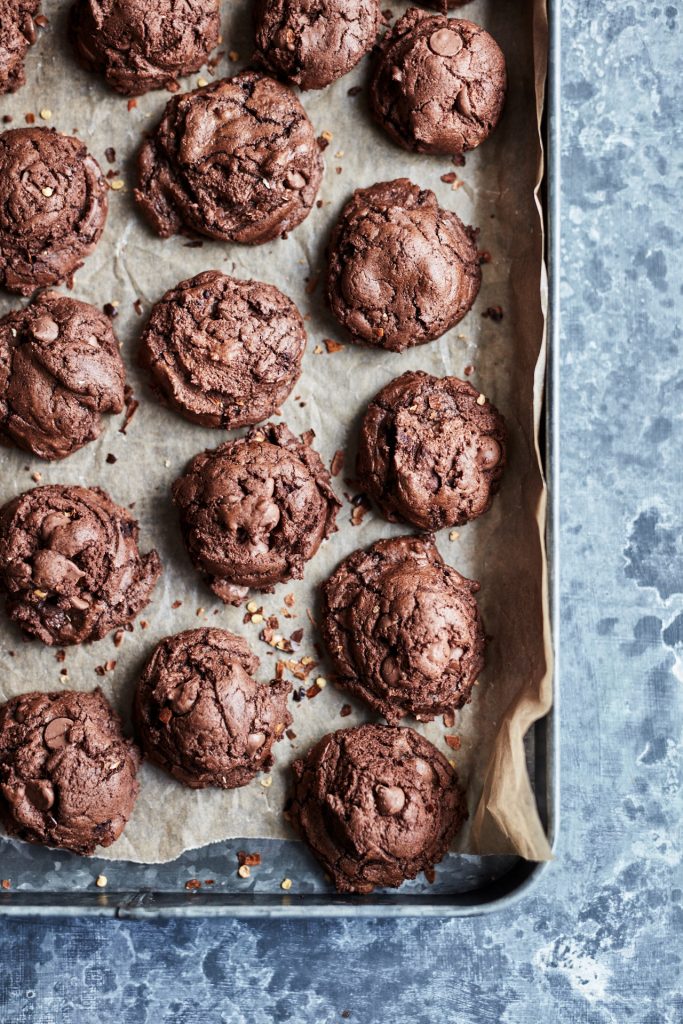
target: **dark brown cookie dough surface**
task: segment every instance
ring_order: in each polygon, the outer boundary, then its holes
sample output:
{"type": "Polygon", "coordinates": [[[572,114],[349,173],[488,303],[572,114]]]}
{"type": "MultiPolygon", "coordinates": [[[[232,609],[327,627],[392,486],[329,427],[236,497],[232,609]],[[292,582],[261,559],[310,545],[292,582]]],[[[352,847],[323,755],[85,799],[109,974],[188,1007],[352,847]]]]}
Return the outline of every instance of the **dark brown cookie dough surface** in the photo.
{"type": "Polygon", "coordinates": [[[269,769],[273,763],[272,748],[292,720],[286,706],[291,684],[287,682],[259,683],[252,677],[260,662],[243,639],[222,629],[204,628],[182,632],[161,641],[144,670],[136,691],[135,719],[145,753],[182,783],[193,788],[212,786],[230,789],[246,785],[260,771],[269,769]]]}
{"type": "Polygon", "coordinates": [[[288,816],[341,892],[369,893],[376,887],[395,887],[442,860],[453,837],[467,818],[466,799],[449,762],[431,743],[411,729],[369,724],[328,734],[311,749],[305,758],[293,762],[294,790],[288,816]]]}
{"type": "Polygon", "coordinates": [[[91,855],[98,846],[109,847],[121,834],[132,812],[139,788],[136,775],[140,762],[139,750],[123,734],[120,720],[100,690],[88,693],[71,691],[26,694],[13,698],[0,707],[0,816],[9,833],[27,841],[65,849],[83,855],[91,855]]]}
{"type": "Polygon", "coordinates": [[[304,90],[323,88],[349,72],[374,44],[381,20],[379,0],[276,0],[258,0],[255,10],[257,57],[274,74],[281,75],[304,90]]]}
{"type": "Polygon", "coordinates": [[[91,305],[53,292],[42,292],[32,304],[0,319],[0,437],[42,458],[51,460],[64,458],[100,435],[102,413],[119,413],[123,410],[125,371],[110,318],[91,305]]]}
{"type": "Polygon", "coordinates": [[[138,95],[153,89],[175,86],[177,77],[196,71],[203,65],[218,42],[220,30],[219,0],[76,0],[70,14],[70,36],[80,63],[88,70],[102,73],[110,87],[125,95],[138,95]]]}
{"type": "Polygon", "coordinates": [[[378,393],[369,405],[362,423],[357,460],[357,475],[360,487],[373,498],[388,519],[409,522],[422,529],[431,530],[463,524],[487,511],[498,488],[505,463],[507,430],[503,418],[493,405],[469,384],[454,377],[439,378],[422,372],[408,372],[393,380],[378,393]]]}
{"type": "Polygon", "coordinates": [[[319,456],[311,446],[298,438],[283,424],[269,424],[250,430],[245,438],[224,443],[217,448],[195,456],[184,475],[173,484],[173,499],[178,508],[185,542],[195,566],[206,576],[213,591],[226,603],[240,604],[250,588],[267,590],[277,583],[302,576],[304,563],[314,556],[323,540],[336,529],[335,522],[340,504],[331,487],[331,479],[319,456]]]}
{"type": "Polygon", "coordinates": [[[247,71],[170,100],[157,128],[139,152],[136,199],[155,232],[165,238],[183,230],[217,239],[253,244],[264,243],[297,226],[309,214],[322,177],[322,160],[312,125],[297,98],[289,88],[262,74],[247,71]]]}
{"type": "Polygon", "coordinates": [[[41,0],[0,0],[0,94],[14,92],[25,83],[24,59],[29,48],[35,41],[36,33],[33,19],[39,13],[41,0]]]}
{"type": "Polygon", "coordinates": [[[49,645],[64,646],[100,639],[113,629],[130,621],[149,601],[151,592],[161,572],[161,566],[156,550],[141,557],[137,544],[138,524],[127,510],[115,504],[102,489],[76,486],[46,485],[21,494],[0,509],[0,586],[5,593],[7,613],[24,631],[49,645]]]}
{"type": "Polygon", "coordinates": [[[431,538],[406,536],[377,542],[367,550],[359,550],[348,556],[322,586],[321,630],[340,685],[362,699],[393,724],[409,713],[423,721],[465,705],[484,662],[485,635],[474,595],[480,584],[463,577],[443,560],[431,538]]]}
{"type": "Polygon", "coordinates": [[[20,128],[0,133],[0,283],[10,291],[28,295],[38,288],[59,283],[68,279],[95,247],[103,231],[108,208],[107,187],[97,163],[80,140],[46,128],[20,128]]]}
{"type": "Polygon", "coordinates": [[[499,121],[504,102],[507,82],[504,56],[495,40],[482,28],[470,21],[447,18],[444,14],[432,14],[411,7],[385,37],[374,71],[370,89],[370,103],[376,118],[396,143],[409,150],[440,154],[460,154],[474,148],[484,141],[499,121]]]}
{"type": "Polygon", "coordinates": [[[140,362],[148,371],[155,390],[164,402],[191,421],[210,427],[233,428],[254,424],[273,414],[290,393],[299,377],[307,339],[303,319],[292,301],[272,285],[261,282],[235,279],[216,271],[207,271],[190,280],[181,282],[155,305],[141,340],[140,362]]]}
{"type": "Polygon", "coordinates": [[[474,230],[464,226],[455,213],[440,208],[433,192],[421,189],[404,178],[357,190],[345,207],[332,233],[328,249],[327,295],[333,314],[350,333],[354,341],[397,351],[436,339],[462,319],[472,306],[482,281],[474,230]]]}

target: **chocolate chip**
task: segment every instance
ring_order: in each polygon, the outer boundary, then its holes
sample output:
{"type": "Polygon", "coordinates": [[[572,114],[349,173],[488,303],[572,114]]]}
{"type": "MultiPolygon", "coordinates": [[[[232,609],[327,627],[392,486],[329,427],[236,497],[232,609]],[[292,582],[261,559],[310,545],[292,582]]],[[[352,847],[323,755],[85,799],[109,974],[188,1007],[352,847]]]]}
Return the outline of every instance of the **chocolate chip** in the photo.
{"type": "Polygon", "coordinates": [[[472,108],[467,88],[463,86],[457,95],[455,102],[456,107],[460,114],[466,117],[470,117],[472,113],[472,108]]]}
{"type": "Polygon", "coordinates": [[[54,805],[54,791],[51,782],[44,780],[33,782],[29,782],[26,786],[26,794],[31,803],[39,810],[48,810],[54,805]]]}
{"type": "Polygon", "coordinates": [[[248,735],[246,744],[247,752],[251,755],[255,754],[263,745],[266,738],[264,733],[260,732],[255,732],[248,735]]]}
{"type": "Polygon", "coordinates": [[[455,32],[447,28],[441,28],[434,32],[429,39],[429,46],[432,51],[439,56],[450,57],[459,53],[463,46],[463,42],[460,36],[455,32]]]}
{"type": "Polygon", "coordinates": [[[376,791],[376,800],[378,808],[381,814],[385,816],[392,816],[400,813],[405,804],[405,792],[399,787],[395,787],[379,786],[376,791]]]}
{"type": "Polygon", "coordinates": [[[501,448],[497,441],[491,437],[486,437],[481,440],[477,456],[477,460],[482,467],[487,469],[491,469],[499,463],[501,456],[501,448]]]}
{"type": "Polygon", "coordinates": [[[182,715],[186,714],[191,710],[195,703],[199,694],[200,684],[196,678],[189,680],[181,686],[176,689],[173,695],[172,703],[175,713],[182,715]]]}
{"type": "Polygon", "coordinates": [[[34,321],[30,328],[32,334],[37,340],[47,342],[56,340],[59,335],[59,326],[54,320],[47,316],[41,316],[34,321]]]}
{"type": "Polygon", "coordinates": [[[72,720],[65,718],[55,718],[45,728],[43,735],[44,744],[50,749],[55,750],[63,748],[67,745],[69,731],[73,724],[72,720]]]}

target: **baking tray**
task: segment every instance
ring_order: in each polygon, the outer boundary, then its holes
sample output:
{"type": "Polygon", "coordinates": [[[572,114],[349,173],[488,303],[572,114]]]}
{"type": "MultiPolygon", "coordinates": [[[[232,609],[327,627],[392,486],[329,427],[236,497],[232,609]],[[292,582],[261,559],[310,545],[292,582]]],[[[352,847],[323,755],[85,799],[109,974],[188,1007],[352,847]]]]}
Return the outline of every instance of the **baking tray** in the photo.
{"type": "MultiPolygon", "coordinates": [[[[187,852],[171,863],[146,865],[81,857],[2,838],[0,842],[0,874],[11,881],[10,890],[0,889],[0,913],[11,915],[96,915],[147,919],[160,916],[325,917],[473,916],[501,908],[520,898],[548,867],[548,863],[531,863],[518,856],[474,856],[449,854],[440,865],[433,885],[421,877],[396,890],[363,896],[340,895],[332,889],[303,843],[290,840],[230,840],[187,852]],[[239,849],[259,849],[263,861],[247,885],[235,874],[239,849]],[[282,891],[280,884],[286,876],[296,880],[296,893],[282,891]],[[99,874],[107,875],[106,889],[97,888],[94,881],[99,874]],[[199,879],[202,888],[186,887],[199,879]]],[[[559,0],[548,0],[549,48],[547,92],[543,131],[546,161],[541,197],[545,216],[548,281],[547,358],[545,405],[541,441],[548,492],[547,548],[551,630],[554,642],[553,709],[531,728],[525,740],[527,764],[543,825],[553,850],[557,839],[559,802],[559,660],[557,648],[559,600],[559,375],[560,11],[559,0]]]]}

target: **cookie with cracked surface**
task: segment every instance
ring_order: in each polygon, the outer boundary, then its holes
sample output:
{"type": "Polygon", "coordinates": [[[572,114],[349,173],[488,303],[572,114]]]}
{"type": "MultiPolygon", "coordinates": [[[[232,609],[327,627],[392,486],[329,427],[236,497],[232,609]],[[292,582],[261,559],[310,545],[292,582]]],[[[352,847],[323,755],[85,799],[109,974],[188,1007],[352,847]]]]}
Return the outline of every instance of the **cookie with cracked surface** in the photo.
{"type": "Polygon", "coordinates": [[[433,192],[414,185],[406,177],[357,190],[344,208],[333,230],[328,248],[327,299],[334,316],[349,332],[354,342],[397,351],[436,339],[460,321],[470,309],[479,291],[481,276],[474,229],[465,226],[454,212],[440,208],[433,192]]]}
{"type": "Polygon", "coordinates": [[[101,416],[105,413],[121,413],[124,403],[125,370],[110,318],[92,305],[52,292],[41,292],[31,305],[0,318],[0,438],[39,457],[50,460],[62,459],[98,437],[101,431],[101,416]]]}
{"type": "Polygon", "coordinates": [[[68,850],[81,855],[92,855],[98,846],[108,847],[120,836],[132,812],[139,789],[136,775],[142,758],[135,744],[124,736],[120,719],[99,688],[92,692],[65,691],[46,693],[33,692],[12,698],[0,707],[0,816],[8,832],[23,840],[68,850]]]}
{"type": "Polygon", "coordinates": [[[360,486],[377,504],[389,521],[406,521],[422,529],[431,531],[463,524],[487,512],[498,489],[506,459],[507,432],[504,419],[495,407],[469,384],[454,377],[439,378],[423,372],[407,372],[386,385],[368,405],[361,428],[356,470],[360,486]]]}
{"type": "Polygon", "coordinates": [[[115,504],[103,489],[76,486],[44,485],[19,495],[0,509],[0,588],[5,592],[7,613],[26,633],[51,646],[67,646],[100,639],[112,630],[129,622],[148,602],[153,588],[161,572],[160,560],[155,549],[142,557],[137,545],[138,524],[127,510],[115,504]]]}
{"type": "Polygon", "coordinates": [[[183,230],[215,239],[252,244],[264,243],[297,226],[310,213],[322,176],[322,159],[311,122],[292,90],[269,77],[255,72],[246,71],[184,95],[174,96],[167,104],[161,120],[151,137],[143,144],[138,157],[138,186],[134,196],[154,231],[164,239],[183,230]]]}
{"type": "Polygon", "coordinates": [[[210,587],[223,602],[240,605],[250,588],[269,591],[277,583],[303,576],[304,563],[314,557],[322,541],[337,529],[335,523],[340,504],[331,486],[331,477],[306,437],[298,439],[285,424],[268,424],[251,430],[245,437],[196,455],[184,475],[173,484],[173,500],[178,507],[184,539],[191,558],[197,569],[207,577],[210,587]]]}
{"type": "Polygon", "coordinates": [[[99,166],[80,140],[59,134],[53,129],[38,127],[7,130],[0,135],[0,284],[10,291],[29,296],[37,288],[65,282],[82,265],[84,260],[94,249],[103,231],[108,209],[107,186],[99,166]]]}
{"type": "Polygon", "coordinates": [[[353,729],[339,730],[324,737],[304,757],[293,763],[294,793],[287,814],[340,892],[371,893],[375,887],[396,887],[442,860],[453,838],[468,816],[465,796],[450,762],[427,740],[410,728],[365,724],[353,729]]]}
{"type": "Polygon", "coordinates": [[[0,94],[14,92],[25,83],[24,60],[29,47],[35,43],[36,35],[34,20],[40,11],[41,0],[0,0],[0,94]]]}
{"type": "Polygon", "coordinates": [[[228,429],[255,424],[274,414],[291,392],[301,373],[301,364],[307,340],[304,322],[294,303],[274,286],[262,282],[236,279],[215,271],[207,271],[170,289],[153,308],[140,344],[140,363],[148,371],[154,390],[163,402],[189,420],[204,426],[228,429]]]}
{"type": "Polygon", "coordinates": [[[261,771],[268,770],[273,764],[272,747],[281,738],[293,719],[287,709],[287,698],[292,688],[289,682],[258,683],[252,676],[260,663],[244,639],[222,629],[203,628],[186,631],[166,638],[159,643],[144,670],[136,690],[134,714],[143,749],[148,756],[182,783],[192,788],[216,787],[231,789],[246,785],[261,771]]]}
{"type": "Polygon", "coordinates": [[[346,558],[322,586],[322,634],[341,687],[359,697],[392,724],[409,714],[424,722],[466,704],[484,663],[485,635],[475,596],[480,584],[467,579],[443,561],[431,537],[405,536],[379,541],[366,550],[357,550],[346,558]]]}
{"type": "Polygon", "coordinates": [[[385,37],[374,70],[370,88],[370,102],[375,118],[395,142],[407,150],[438,154],[461,154],[480,145],[497,125],[503,109],[507,84],[505,59],[494,38],[476,23],[410,8],[385,37]]]}
{"type": "Polygon", "coordinates": [[[79,63],[87,70],[101,73],[109,86],[123,95],[134,96],[156,89],[177,87],[176,78],[201,69],[218,43],[220,32],[219,0],[76,0],[70,11],[69,34],[79,63]]]}
{"type": "Polygon", "coordinates": [[[380,26],[381,18],[379,0],[264,0],[259,0],[255,8],[255,22],[257,58],[269,71],[286,79],[304,90],[321,89],[348,73],[373,46],[380,26]]]}

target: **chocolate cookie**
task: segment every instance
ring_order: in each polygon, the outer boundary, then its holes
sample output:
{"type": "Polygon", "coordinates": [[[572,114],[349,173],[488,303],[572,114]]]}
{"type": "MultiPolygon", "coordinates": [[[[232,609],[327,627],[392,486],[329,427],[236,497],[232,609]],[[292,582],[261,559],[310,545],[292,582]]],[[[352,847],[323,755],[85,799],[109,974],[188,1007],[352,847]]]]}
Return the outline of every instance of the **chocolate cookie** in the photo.
{"type": "Polygon", "coordinates": [[[273,73],[281,75],[302,89],[321,89],[348,73],[371,48],[377,36],[381,19],[379,0],[275,0],[257,0],[255,15],[257,58],[273,73]]]}
{"type": "Polygon", "coordinates": [[[292,720],[286,706],[291,684],[284,681],[262,684],[251,678],[260,663],[243,638],[221,629],[202,628],[183,632],[166,638],[159,643],[144,670],[136,691],[135,719],[145,753],[182,783],[192,788],[217,787],[231,789],[247,785],[259,771],[268,770],[273,763],[272,748],[292,720]]]}
{"type": "Polygon", "coordinates": [[[453,837],[468,817],[465,797],[450,762],[427,740],[410,728],[365,724],[353,729],[339,730],[324,737],[305,756],[293,763],[294,789],[288,815],[340,892],[371,893],[375,887],[396,887],[442,860],[453,837]]]}
{"type": "Polygon", "coordinates": [[[397,351],[438,338],[462,319],[472,306],[482,282],[474,229],[464,226],[455,213],[440,208],[433,192],[421,189],[404,177],[356,191],[345,207],[333,231],[328,249],[327,297],[333,314],[350,333],[353,341],[397,351]]]}
{"type": "Polygon", "coordinates": [[[177,77],[196,71],[203,65],[218,42],[220,33],[219,0],[76,0],[70,11],[69,32],[78,60],[86,70],[101,73],[112,88],[124,95],[139,95],[150,90],[177,86],[177,77]]]}
{"type": "Polygon", "coordinates": [[[155,232],[165,238],[184,230],[216,239],[253,244],[264,243],[297,226],[310,212],[322,177],[322,160],[312,125],[295,95],[286,87],[264,75],[247,71],[184,95],[171,98],[153,135],[144,143],[138,158],[139,188],[134,191],[136,199],[155,232]]]}
{"type": "Polygon", "coordinates": [[[141,341],[140,363],[148,370],[156,392],[165,403],[188,419],[204,426],[228,429],[254,424],[273,414],[290,393],[301,373],[301,362],[306,344],[306,333],[302,317],[293,302],[271,284],[233,279],[217,271],[207,271],[190,280],[184,281],[168,292],[153,308],[141,341]]]}
{"type": "Polygon", "coordinates": [[[173,484],[173,499],[179,510],[184,539],[195,566],[207,577],[212,590],[225,602],[240,605],[250,588],[269,591],[275,583],[303,576],[303,564],[314,556],[323,540],[336,529],[335,522],[340,504],[331,487],[331,477],[306,436],[300,440],[283,424],[270,423],[251,430],[245,438],[227,442],[195,456],[184,475],[173,484]]]}
{"type": "Polygon", "coordinates": [[[433,14],[411,8],[396,23],[384,39],[370,85],[370,102],[374,115],[394,141],[406,149],[424,153],[460,154],[473,149],[485,140],[498,123],[504,103],[507,82],[504,56],[494,39],[481,27],[469,21],[448,18],[443,14],[433,14]]]}
{"type": "Polygon", "coordinates": [[[44,693],[33,692],[12,698],[0,707],[0,816],[9,833],[27,841],[65,849],[81,855],[91,855],[98,846],[108,847],[120,836],[132,812],[139,788],[136,776],[141,759],[137,747],[124,736],[119,718],[99,688],[90,693],[67,691],[44,693]]]}
{"type": "Polygon", "coordinates": [[[25,83],[24,59],[29,48],[36,41],[36,32],[33,18],[39,13],[41,0],[0,0],[0,94],[14,92],[25,83]]]}
{"type": "Polygon", "coordinates": [[[101,415],[108,412],[119,413],[123,410],[125,370],[109,317],[91,305],[51,292],[42,292],[27,308],[10,313],[0,320],[0,437],[42,458],[51,460],[64,458],[100,435],[101,415]]]}
{"type": "Polygon", "coordinates": [[[484,664],[485,635],[474,595],[480,584],[465,578],[444,562],[431,538],[405,536],[377,542],[366,551],[358,550],[346,558],[323,585],[322,633],[341,686],[364,700],[392,724],[409,714],[426,721],[465,704],[484,664]]]}
{"type": "Polygon", "coordinates": [[[0,135],[0,284],[10,291],[29,296],[37,288],[66,281],[93,250],[103,231],[108,207],[107,186],[97,163],[80,140],[59,134],[51,129],[38,127],[8,130],[0,135]]]}
{"type": "Polygon", "coordinates": [[[65,646],[100,639],[113,629],[130,621],[149,601],[151,592],[161,572],[161,565],[156,550],[141,557],[137,546],[138,524],[127,510],[115,504],[102,489],[76,486],[46,485],[21,494],[0,509],[0,587],[5,591],[7,614],[28,634],[37,637],[48,645],[65,646]]]}
{"type": "Polygon", "coordinates": [[[506,458],[507,433],[504,420],[496,408],[469,384],[454,377],[438,378],[423,372],[408,372],[393,380],[377,394],[367,409],[361,429],[356,471],[360,487],[373,498],[389,521],[407,521],[424,530],[434,530],[463,524],[487,511],[498,488],[506,458]]]}

